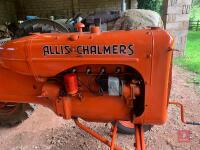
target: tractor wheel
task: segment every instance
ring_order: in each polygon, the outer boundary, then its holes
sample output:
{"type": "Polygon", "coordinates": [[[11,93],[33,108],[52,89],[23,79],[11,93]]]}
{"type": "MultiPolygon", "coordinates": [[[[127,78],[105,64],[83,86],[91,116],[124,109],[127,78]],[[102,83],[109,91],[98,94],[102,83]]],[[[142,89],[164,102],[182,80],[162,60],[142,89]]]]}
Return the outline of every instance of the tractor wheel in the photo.
{"type": "MultiPolygon", "coordinates": [[[[32,104],[12,103],[1,103],[0,101],[0,126],[9,127],[15,126],[19,124],[28,118],[33,112],[36,107],[37,106],[32,104]]],[[[64,32],[69,32],[67,28],[56,22],[46,19],[36,19],[32,20],[29,20],[19,25],[19,29],[17,30],[15,34],[15,38],[20,38],[26,36],[27,36],[31,33],[35,33],[38,32],[42,33],[46,33],[59,32],[57,33],[64,32]]],[[[0,37],[2,33],[0,31],[0,37]]]]}
{"type": "Polygon", "coordinates": [[[34,20],[30,20],[26,21],[19,25],[19,27],[15,34],[15,38],[18,38],[30,35],[30,33],[65,33],[70,31],[67,28],[60,24],[54,21],[53,21],[46,19],[32,19],[34,20]]]}
{"type": "Polygon", "coordinates": [[[14,103],[0,103],[0,126],[5,127],[11,127],[15,126],[19,124],[28,118],[32,113],[36,107],[35,105],[31,104],[14,103]]]}
{"type": "MultiPolygon", "coordinates": [[[[130,134],[130,135],[135,133],[134,124],[133,124],[129,121],[119,121],[117,125],[118,133],[126,134],[130,134]]],[[[146,125],[142,126],[144,127],[144,132],[151,130],[152,126],[153,125],[146,125]]]]}

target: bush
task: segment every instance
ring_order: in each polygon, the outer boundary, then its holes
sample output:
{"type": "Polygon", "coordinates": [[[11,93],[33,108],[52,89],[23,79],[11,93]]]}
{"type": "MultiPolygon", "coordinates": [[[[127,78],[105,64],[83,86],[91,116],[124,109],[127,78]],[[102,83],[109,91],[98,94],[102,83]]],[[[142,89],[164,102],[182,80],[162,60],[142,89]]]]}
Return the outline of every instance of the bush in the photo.
{"type": "Polygon", "coordinates": [[[159,13],[161,13],[162,8],[161,10],[162,4],[162,0],[138,0],[138,8],[141,9],[147,9],[155,11],[159,13]]]}

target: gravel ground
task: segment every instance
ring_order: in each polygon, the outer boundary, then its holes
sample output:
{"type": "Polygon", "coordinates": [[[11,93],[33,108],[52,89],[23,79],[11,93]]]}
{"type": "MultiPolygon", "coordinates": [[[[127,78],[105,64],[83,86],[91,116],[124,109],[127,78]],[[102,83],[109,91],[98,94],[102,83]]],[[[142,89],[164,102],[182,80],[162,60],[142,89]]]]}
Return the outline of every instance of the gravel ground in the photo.
{"type": "MultiPolygon", "coordinates": [[[[89,135],[78,128],[75,125],[72,121],[66,121],[58,117],[52,112],[46,108],[40,106],[33,114],[30,119],[26,120],[20,125],[11,129],[5,128],[0,128],[0,150],[87,150],[108,149],[105,145],[94,139],[89,135]]],[[[185,125],[181,123],[178,109],[174,106],[170,106],[169,111],[169,116],[168,120],[166,124],[162,126],[154,126],[151,131],[145,132],[145,140],[147,145],[147,149],[152,150],[200,150],[200,126],[185,125]],[[178,142],[178,132],[181,130],[190,130],[190,141],[184,142],[178,142]]],[[[171,95],[171,100],[176,100],[184,104],[186,112],[186,116],[187,120],[200,121],[200,94],[198,94],[198,86],[191,82],[195,75],[195,74],[184,70],[178,67],[174,67],[173,78],[173,83],[171,95]]],[[[126,135],[118,135],[117,140],[117,144],[120,145],[123,149],[128,150],[134,149],[133,145],[134,141],[134,137],[126,135]]],[[[108,137],[110,124],[87,123],[87,125],[94,129],[98,132],[107,137],[108,137]]]]}

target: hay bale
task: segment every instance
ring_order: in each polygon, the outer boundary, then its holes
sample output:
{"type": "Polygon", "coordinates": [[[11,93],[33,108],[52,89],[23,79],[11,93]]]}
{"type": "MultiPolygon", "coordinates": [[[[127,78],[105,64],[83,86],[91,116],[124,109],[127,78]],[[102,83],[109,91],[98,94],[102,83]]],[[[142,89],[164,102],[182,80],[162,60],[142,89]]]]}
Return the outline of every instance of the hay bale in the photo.
{"type": "Polygon", "coordinates": [[[124,12],[124,13],[121,18],[118,19],[115,24],[113,29],[116,30],[122,30],[139,29],[143,29],[147,27],[159,27],[164,28],[162,19],[161,19],[160,15],[156,12],[150,10],[138,9],[131,9],[124,12]]]}

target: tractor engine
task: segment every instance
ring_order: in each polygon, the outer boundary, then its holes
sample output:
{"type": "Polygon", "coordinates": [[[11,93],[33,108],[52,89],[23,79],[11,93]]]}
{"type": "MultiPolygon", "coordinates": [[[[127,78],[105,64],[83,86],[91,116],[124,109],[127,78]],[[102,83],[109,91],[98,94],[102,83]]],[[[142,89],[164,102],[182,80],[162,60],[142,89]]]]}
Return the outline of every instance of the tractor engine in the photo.
{"type": "Polygon", "coordinates": [[[118,120],[132,120],[135,114],[139,115],[141,113],[136,106],[142,108],[144,101],[144,82],[139,73],[135,70],[128,66],[119,64],[115,65],[100,65],[92,64],[90,65],[83,65],[73,68],[71,68],[47,80],[42,89],[42,97],[46,97],[53,100],[56,98],[58,99],[55,101],[57,113],[67,119],[70,119],[74,117],[79,117],[89,121],[95,121],[108,122],[118,120]],[[60,109],[64,107],[61,111],[60,109]]]}

